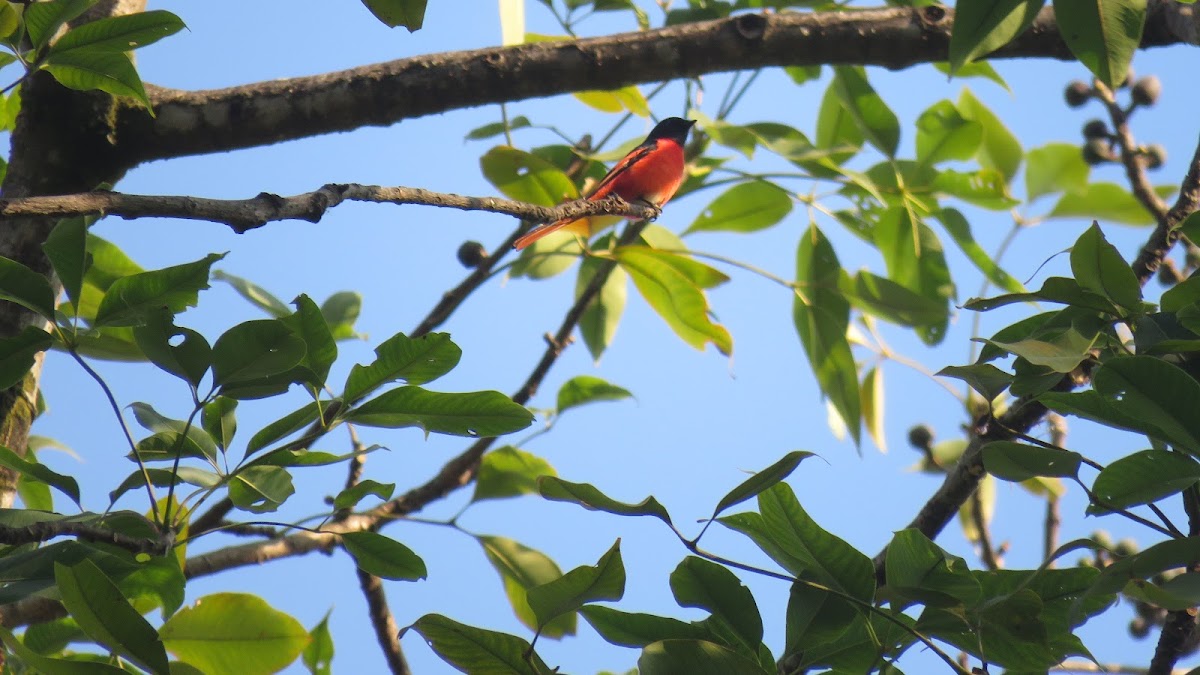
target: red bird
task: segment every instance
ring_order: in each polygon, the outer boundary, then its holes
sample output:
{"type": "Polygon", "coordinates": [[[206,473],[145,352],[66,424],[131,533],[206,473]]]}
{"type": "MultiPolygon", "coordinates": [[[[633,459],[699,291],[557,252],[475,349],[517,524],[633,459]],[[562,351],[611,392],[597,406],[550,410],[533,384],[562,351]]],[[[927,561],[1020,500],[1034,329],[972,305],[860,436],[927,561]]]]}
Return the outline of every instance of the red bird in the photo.
{"type": "MultiPolygon", "coordinates": [[[[685,161],[683,145],[695,121],[670,116],[657,124],[645,141],[631,151],[603,178],[586,198],[591,202],[615,195],[628,202],[641,201],[660,208],[667,203],[679,188],[684,178],[685,161]]],[[[579,219],[565,219],[539,227],[521,237],[515,242],[514,247],[519,250],[546,236],[575,222],[579,219]]]]}

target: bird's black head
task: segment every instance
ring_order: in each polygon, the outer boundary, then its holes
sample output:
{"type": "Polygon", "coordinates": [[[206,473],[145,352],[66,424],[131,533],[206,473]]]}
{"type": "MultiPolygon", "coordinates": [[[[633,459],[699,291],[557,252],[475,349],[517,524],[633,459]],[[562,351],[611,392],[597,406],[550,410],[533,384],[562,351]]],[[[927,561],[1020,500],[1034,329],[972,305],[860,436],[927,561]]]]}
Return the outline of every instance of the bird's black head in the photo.
{"type": "Polygon", "coordinates": [[[670,117],[659,122],[649,135],[646,140],[651,141],[664,138],[671,139],[681,144],[685,142],[688,134],[695,122],[694,120],[689,120],[677,117],[670,117]]]}

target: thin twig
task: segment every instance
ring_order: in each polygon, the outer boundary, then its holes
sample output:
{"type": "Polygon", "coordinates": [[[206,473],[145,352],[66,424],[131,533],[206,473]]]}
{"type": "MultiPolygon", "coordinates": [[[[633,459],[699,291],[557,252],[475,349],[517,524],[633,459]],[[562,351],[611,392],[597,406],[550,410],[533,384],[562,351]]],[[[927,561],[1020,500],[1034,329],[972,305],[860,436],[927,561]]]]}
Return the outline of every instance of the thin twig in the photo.
{"type": "Polygon", "coordinates": [[[1120,162],[1123,166],[1133,194],[1160,226],[1164,225],[1169,206],[1157,195],[1146,173],[1147,159],[1137,151],[1138,146],[1128,125],[1129,112],[1122,108],[1116,100],[1113,91],[1100,81],[1095,81],[1093,87],[1099,99],[1105,106],[1113,125],[1113,135],[1118,151],[1120,162]]]}
{"type": "Polygon", "coordinates": [[[977,533],[981,560],[988,569],[994,571],[1001,568],[1001,562],[991,539],[990,527],[984,516],[984,504],[978,489],[971,495],[972,511],[972,517],[977,533]]]}
{"type": "Polygon", "coordinates": [[[162,517],[159,511],[157,500],[147,468],[142,458],[136,442],[112,391],[104,380],[74,349],[70,349],[69,353],[80,366],[101,388],[117,419],[142,475],[151,505],[151,510],[156,524],[170,529],[170,525],[162,521],[162,517]]]}
{"type": "MultiPolygon", "coordinates": [[[[1061,523],[1061,517],[1059,509],[1059,497],[1055,494],[1049,493],[1047,497],[1046,510],[1044,525],[1044,559],[1049,561],[1047,567],[1051,568],[1055,566],[1055,561],[1050,558],[1058,548],[1061,523]]],[[[1052,412],[1045,415],[1050,435],[1050,443],[1057,447],[1064,448],[1068,431],[1067,419],[1057,413],[1052,412]]]]}

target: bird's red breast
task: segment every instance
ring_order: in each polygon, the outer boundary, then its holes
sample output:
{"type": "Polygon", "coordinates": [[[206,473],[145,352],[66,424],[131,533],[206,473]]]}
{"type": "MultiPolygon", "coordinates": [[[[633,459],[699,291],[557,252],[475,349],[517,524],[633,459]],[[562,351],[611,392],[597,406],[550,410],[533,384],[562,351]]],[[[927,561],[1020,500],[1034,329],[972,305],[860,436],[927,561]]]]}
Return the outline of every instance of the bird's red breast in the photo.
{"type": "MultiPolygon", "coordinates": [[[[585,198],[592,201],[603,199],[614,194],[628,202],[643,201],[660,208],[672,198],[683,182],[685,170],[684,140],[693,123],[679,118],[669,118],[659,124],[645,141],[634,149],[615,165],[585,198]]],[[[537,228],[518,239],[513,246],[520,250],[545,236],[578,221],[569,219],[556,222],[537,228]]]]}

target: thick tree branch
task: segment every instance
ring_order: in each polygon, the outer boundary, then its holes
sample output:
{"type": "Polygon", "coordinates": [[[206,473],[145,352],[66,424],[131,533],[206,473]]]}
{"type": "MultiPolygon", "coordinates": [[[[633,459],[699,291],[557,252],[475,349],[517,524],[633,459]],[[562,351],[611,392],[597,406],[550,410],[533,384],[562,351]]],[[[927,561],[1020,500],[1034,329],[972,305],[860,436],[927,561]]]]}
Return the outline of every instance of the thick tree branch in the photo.
{"type": "MultiPolygon", "coordinates": [[[[953,12],[940,6],[839,12],[742,14],[727,19],[572,41],[537,43],[421,56],[322,75],[270,81],[225,89],[194,92],[149,88],[156,116],[131,106],[122,109],[117,120],[121,161],[129,167],[151,160],[257,146],[367,126],[385,126],[406,119],[458,109],[594,89],[607,90],[630,85],[762,67],[831,64],[877,65],[895,69],[946,59],[953,12]]],[[[1152,0],[1142,47],[1197,42],[1190,7],[1170,0],[1152,0]]],[[[1052,10],[1044,9],[1028,31],[992,56],[996,58],[1072,58],[1062,41],[1052,10]]]]}
{"type": "Polygon", "coordinates": [[[293,219],[318,222],[328,210],[346,201],[423,205],[504,214],[534,223],[604,214],[646,219],[657,217],[659,210],[647,205],[626,202],[615,196],[596,201],[576,200],[552,208],[495,197],[471,197],[407,187],[388,187],[354,184],[327,184],[315,191],[287,197],[264,193],[250,199],[228,200],[183,196],[134,195],[108,191],[55,196],[37,196],[0,200],[0,220],[17,217],[63,217],[93,214],[114,215],[129,219],[152,217],[164,217],[211,221],[225,224],[239,234],[274,221],[293,219]]]}
{"type": "Polygon", "coordinates": [[[0,526],[0,543],[10,546],[39,542],[44,542],[63,536],[74,536],[84,540],[110,544],[134,553],[148,553],[162,556],[171,549],[172,542],[168,536],[159,540],[138,538],[116,532],[103,526],[71,521],[42,521],[23,526],[0,526]]]}

